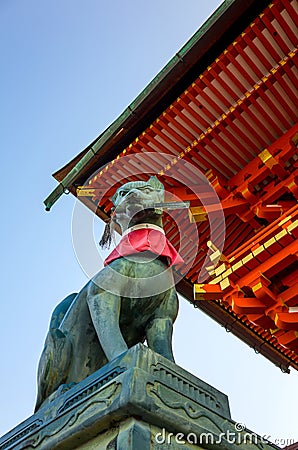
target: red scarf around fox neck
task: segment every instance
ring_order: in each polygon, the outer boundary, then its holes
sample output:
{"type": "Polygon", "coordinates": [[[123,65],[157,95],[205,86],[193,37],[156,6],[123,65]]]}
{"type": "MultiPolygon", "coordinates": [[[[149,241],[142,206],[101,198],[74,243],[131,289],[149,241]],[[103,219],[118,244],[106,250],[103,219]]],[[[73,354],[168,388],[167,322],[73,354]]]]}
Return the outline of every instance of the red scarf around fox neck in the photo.
{"type": "Polygon", "coordinates": [[[169,266],[180,264],[184,262],[176,250],[167,238],[166,238],[164,230],[160,227],[156,225],[148,223],[144,223],[133,226],[127,229],[123,234],[120,242],[105,260],[103,264],[107,265],[116,259],[141,252],[148,251],[159,256],[162,256],[167,258],[169,266]]]}

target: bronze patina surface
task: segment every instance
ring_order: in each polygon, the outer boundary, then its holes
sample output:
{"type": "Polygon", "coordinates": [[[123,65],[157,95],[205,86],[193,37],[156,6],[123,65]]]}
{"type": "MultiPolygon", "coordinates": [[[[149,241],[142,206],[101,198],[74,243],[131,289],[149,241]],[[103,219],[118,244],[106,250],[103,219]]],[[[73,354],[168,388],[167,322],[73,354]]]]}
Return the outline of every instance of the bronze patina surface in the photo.
{"type": "MultiPolygon", "coordinates": [[[[38,370],[38,391],[36,410],[47,400],[48,402],[72,386],[81,381],[137,343],[147,341],[148,347],[174,362],[171,342],[173,325],[178,311],[178,302],[171,271],[165,258],[160,258],[147,252],[139,252],[138,254],[116,259],[99,272],[78,294],[73,294],[64,299],[54,310],[38,370]]],[[[164,186],[153,176],[148,182],[130,182],[119,188],[113,198],[115,209],[114,219],[124,232],[133,226],[145,223],[162,229],[162,209],[147,206],[164,201],[164,186]]]]}

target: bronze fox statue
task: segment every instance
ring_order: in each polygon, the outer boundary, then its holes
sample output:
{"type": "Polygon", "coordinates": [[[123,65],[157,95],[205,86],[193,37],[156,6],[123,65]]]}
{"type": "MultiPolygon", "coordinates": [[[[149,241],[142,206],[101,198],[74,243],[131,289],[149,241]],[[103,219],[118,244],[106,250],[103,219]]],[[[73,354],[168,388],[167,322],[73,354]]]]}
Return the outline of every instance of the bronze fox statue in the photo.
{"type": "Polygon", "coordinates": [[[113,220],[121,227],[122,235],[119,248],[113,251],[106,266],[86,284],[78,294],[71,294],[60,303],[53,312],[48,333],[38,367],[38,391],[35,411],[69,388],[75,383],[79,382],[137,343],[146,341],[149,348],[174,362],[172,347],[172,330],[178,311],[178,300],[173,281],[171,265],[180,261],[179,256],[165,237],[162,225],[162,209],[153,207],[155,203],[161,203],[164,199],[164,187],[155,176],[147,181],[128,182],[118,189],[112,199],[115,207],[113,220]]]}

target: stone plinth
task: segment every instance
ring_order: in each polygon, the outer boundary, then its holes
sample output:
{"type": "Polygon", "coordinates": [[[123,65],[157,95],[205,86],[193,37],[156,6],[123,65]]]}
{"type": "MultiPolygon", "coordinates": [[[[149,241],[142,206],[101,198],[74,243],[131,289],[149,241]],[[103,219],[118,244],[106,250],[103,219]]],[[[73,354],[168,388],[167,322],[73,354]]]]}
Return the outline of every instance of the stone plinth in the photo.
{"type": "Polygon", "coordinates": [[[247,430],[236,430],[240,427],[231,419],[227,396],[163,357],[153,352],[143,345],[138,344],[116,359],[42,408],[37,412],[0,439],[0,450],[25,450],[40,449],[44,450],[63,449],[99,450],[112,449],[122,450],[183,449],[205,448],[224,449],[273,449],[278,447],[262,442],[262,438],[247,430]]]}

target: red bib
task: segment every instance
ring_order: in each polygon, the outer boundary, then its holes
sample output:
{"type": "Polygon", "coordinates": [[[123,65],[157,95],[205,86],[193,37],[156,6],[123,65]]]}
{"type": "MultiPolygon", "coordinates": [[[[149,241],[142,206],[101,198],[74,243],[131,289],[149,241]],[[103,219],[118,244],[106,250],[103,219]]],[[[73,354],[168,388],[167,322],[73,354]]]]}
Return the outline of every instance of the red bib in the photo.
{"type": "Polygon", "coordinates": [[[166,237],[162,229],[157,229],[157,227],[151,228],[149,225],[144,227],[135,229],[132,227],[131,231],[127,230],[122,237],[121,241],[104,261],[104,265],[110,264],[113,260],[140,252],[149,251],[157,255],[167,257],[170,265],[180,264],[184,262],[176,250],[166,237]]]}

